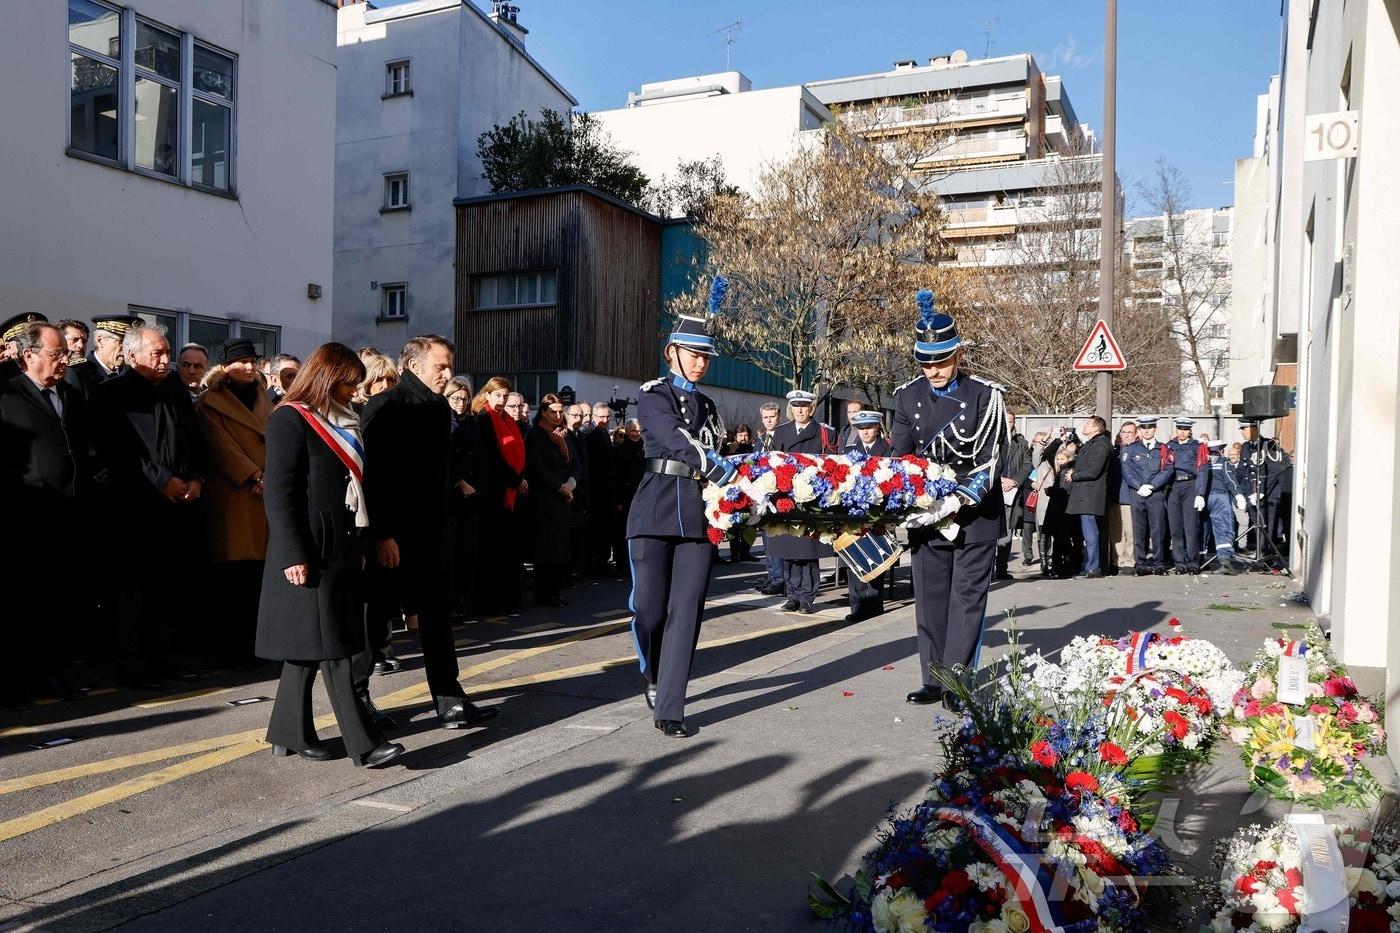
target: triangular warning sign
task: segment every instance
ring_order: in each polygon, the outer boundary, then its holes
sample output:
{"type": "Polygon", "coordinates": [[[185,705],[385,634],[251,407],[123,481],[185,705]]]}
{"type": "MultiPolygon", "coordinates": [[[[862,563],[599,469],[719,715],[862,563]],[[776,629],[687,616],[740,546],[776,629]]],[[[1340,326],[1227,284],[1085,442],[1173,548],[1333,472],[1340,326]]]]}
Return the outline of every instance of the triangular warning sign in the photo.
{"type": "Polygon", "coordinates": [[[1105,322],[1100,319],[1095,325],[1073,364],[1074,371],[1123,371],[1126,367],[1126,360],[1120,348],[1105,322]]]}

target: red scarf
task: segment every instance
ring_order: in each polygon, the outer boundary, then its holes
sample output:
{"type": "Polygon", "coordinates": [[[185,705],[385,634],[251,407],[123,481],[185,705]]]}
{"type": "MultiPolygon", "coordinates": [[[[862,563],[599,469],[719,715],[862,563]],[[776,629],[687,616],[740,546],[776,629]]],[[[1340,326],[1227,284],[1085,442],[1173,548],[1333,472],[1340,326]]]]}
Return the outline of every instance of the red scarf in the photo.
{"type": "MultiPolygon", "coordinates": [[[[509,468],[516,474],[523,474],[525,466],[525,452],[521,432],[516,421],[503,411],[489,406],[485,409],[489,412],[497,443],[503,459],[509,468]]],[[[517,493],[517,484],[505,488],[504,505],[507,510],[513,511],[517,493]]]]}

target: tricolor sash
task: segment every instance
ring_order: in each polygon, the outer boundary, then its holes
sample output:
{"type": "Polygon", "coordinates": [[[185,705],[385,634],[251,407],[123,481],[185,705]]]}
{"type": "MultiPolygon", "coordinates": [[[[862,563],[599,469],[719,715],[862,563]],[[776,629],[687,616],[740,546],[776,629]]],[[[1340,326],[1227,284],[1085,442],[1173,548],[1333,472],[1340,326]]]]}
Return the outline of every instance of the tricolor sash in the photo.
{"type": "Polygon", "coordinates": [[[1003,874],[1011,885],[1030,922],[1027,933],[1064,933],[1057,904],[1059,898],[1051,892],[1057,878],[1040,851],[1025,851],[1028,847],[1006,827],[971,810],[944,807],[935,810],[934,815],[940,820],[966,827],[979,846],[1003,874]]]}
{"type": "Polygon", "coordinates": [[[350,471],[356,482],[363,484],[363,472],[364,452],[360,441],[350,432],[333,424],[301,403],[293,403],[289,406],[297,411],[314,431],[350,471]]]}
{"type": "Polygon", "coordinates": [[[1307,646],[1305,642],[1293,640],[1287,642],[1284,647],[1282,654],[1285,656],[1298,657],[1304,656],[1307,650],[1307,646]]]}
{"type": "Polygon", "coordinates": [[[1130,675],[1142,670],[1146,667],[1146,658],[1148,650],[1161,637],[1157,633],[1138,632],[1131,633],[1128,649],[1126,673],[1130,675]]]}

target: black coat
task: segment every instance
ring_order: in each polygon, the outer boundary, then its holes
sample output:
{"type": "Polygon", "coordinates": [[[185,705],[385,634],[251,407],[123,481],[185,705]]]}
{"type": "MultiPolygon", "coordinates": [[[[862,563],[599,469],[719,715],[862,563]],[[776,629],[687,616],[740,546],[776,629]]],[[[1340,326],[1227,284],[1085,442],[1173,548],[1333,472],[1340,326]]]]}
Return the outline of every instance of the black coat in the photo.
{"type": "Polygon", "coordinates": [[[583,437],[588,466],[589,484],[587,493],[589,512],[595,516],[611,515],[616,509],[616,466],[617,452],[611,438],[611,433],[606,427],[595,427],[583,437]]]}
{"type": "Polygon", "coordinates": [[[572,478],[572,464],[542,426],[536,426],[525,436],[526,472],[533,509],[534,561],[539,564],[567,564],[571,558],[570,537],[571,503],[559,489],[572,478]]]}
{"type": "Polygon", "coordinates": [[[205,441],[187,388],[173,371],[160,383],[153,383],[132,369],[99,384],[93,395],[92,418],[97,485],[102,493],[121,503],[128,514],[144,516],[142,520],[128,524],[124,539],[128,545],[148,559],[155,553],[178,552],[187,532],[179,527],[198,518],[198,502],[170,502],[162,492],[172,476],[185,480],[204,477],[206,465],[205,441]]]}
{"type": "Polygon", "coordinates": [[[1028,491],[1033,468],[1031,449],[1024,435],[1017,433],[1011,435],[1008,439],[1003,475],[1016,483],[1018,488],[1008,514],[1008,526],[1012,528],[1024,522],[1024,500],[1028,491]]]}
{"type": "Polygon", "coordinates": [[[313,661],[347,658],[364,648],[364,627],[361,594],[365,541],[345,503],[349,473],[345,465],[296,410],[285,406],[273,412],[266,427],[267,452],[264,473],[264,498],[269,530],[268,551],[263,575],[255,653],[265,659],[313,661]],[[308,565],[308,585],[296,587],[285,580],[284,568],[304,563],[308,565]]]}
{"type": "Polygon", "coordinates": [[[476,431],[478,476],[481,481],[478,487],[481,500],[479,506],[484,520],[488,516],[502,517],[509,514],[505,506],[506,491],[517,489],[524,478],[524,473],[513,470],[502,455],[491,414],[484,410],[476,417],[477,433],[476,431]]]}
{"type": "Polygon", "coordinates": [[[58,543],[71,535],[79,517],[79,499],[84,492],[91,467],[88,446],[89,419],[85,400],[80,392],[61,380],[54,388],[64,410],[61,420],[32,380],[21,372],[0,385],[0,497],[14,526],[26,528],[26,534],[41,532],[47,541],[58,543]]]}
{"type": "Polygon", "coordinates": [[[365,450],[365,488],[371,538],[378,543],[392,538],[399,548],[398,588],[406,610],[439,608],[450,587],[448,513],[452,466],[451,409],[444,397],[428,389],[410,370],[404,372],[398,385],[369,399],[361,417],[365,450]]]}
{"type": "MultiPolygon", "coordinates": [[[[1102,516],[1106,514],[1109,498],[1111,471],[1110,465],[1115,459],[1113,446],[1107,435],[1101,433],[1088,440],[1079,451],[1075,460],[1066,509],[1068,515],[1093,515],[1102,516]]],[[[1118,491],[1115,485],[1112,491],[1118,491]]]]}
{"type": "Polygon", "coordinates": [[[124,374],[130,369],[123,364],[113,371],[106,370],[93,356],[90,355],[79,361],[70,363],[64,377],[65,382],[82,393],[85,399],[91,402],[98,385],[124,374]]]}
{"type": "MultiPolygon", "coordinates": [[[[794,422],[787,422],[778,426],[773,433],[773,450],[778,451],[814,455],[831,454],[838,439],[835,431],[814,420],[809,422],[800,433],[794,422]]],[[[766,538],[768,553],[786,560],[814,560],[833,555],[832,547],[812,538],[773,534],[766,538]]]]}
{"type": "Polygon", "coordinates": [[[872,456],[887,457],[892,456],[893,447],[889,440],[879,435],[868,450],[861,444],[858,435],[855,441],[846,445],[842,452],[847,454],[855,452],[863,453],[872,456]]]}
{"type": "Polygon", "coordinates": [[[627,438],[616,448],[615,473],[615,483],[617,501],[622,507],[624,512],[630,509],[632,500],[641,481],[644,470],[644,460],[643,443],[627,438]]]}

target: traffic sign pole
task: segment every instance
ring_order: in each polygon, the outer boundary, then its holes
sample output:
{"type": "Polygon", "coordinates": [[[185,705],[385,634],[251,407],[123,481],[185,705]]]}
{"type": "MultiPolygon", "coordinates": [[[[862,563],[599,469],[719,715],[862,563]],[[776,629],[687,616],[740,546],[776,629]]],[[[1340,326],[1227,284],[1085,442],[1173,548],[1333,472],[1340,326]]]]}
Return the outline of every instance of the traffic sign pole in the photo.
{"type": "MultiPolygon", "coordinates": [[[[1101,190],[1100,275],[1099,317],[1111,332],[1113,323],[1114,300],[1117,202],[1115,160],[1116,96],[1117,0],[1106,0],[1105,21],[1104,98],[1104,116],[1101,136],[1102,144],[1101,190]]],[[[1112,372],[1102,371],[1096,374],[1096,412],[1109,423],[1111,433],[1113,417],[1112,372]]]]}

